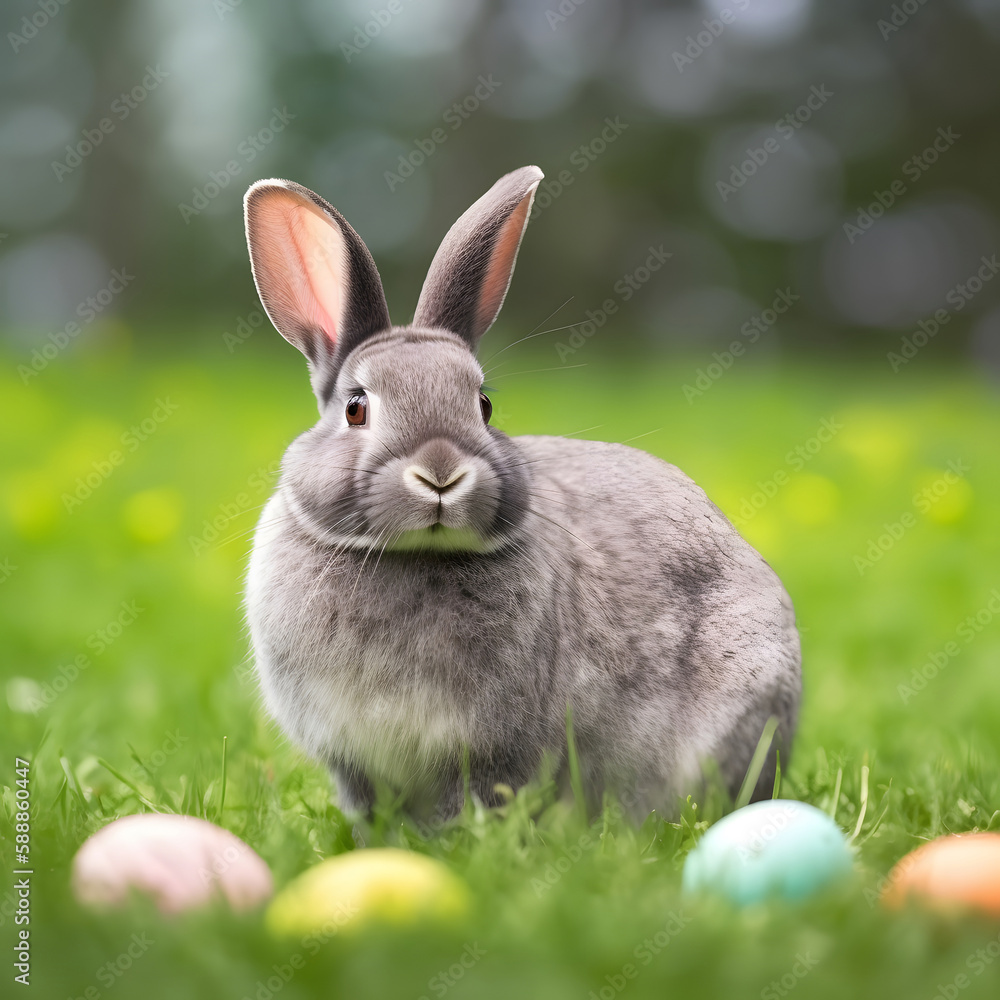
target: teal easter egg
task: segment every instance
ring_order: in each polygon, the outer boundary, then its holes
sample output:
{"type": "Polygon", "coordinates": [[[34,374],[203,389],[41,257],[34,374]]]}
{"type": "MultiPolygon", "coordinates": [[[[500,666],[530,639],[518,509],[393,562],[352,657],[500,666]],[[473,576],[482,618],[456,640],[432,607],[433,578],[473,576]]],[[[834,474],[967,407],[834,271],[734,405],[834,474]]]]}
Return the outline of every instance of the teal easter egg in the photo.
{"type": "Polygon", "coordinates": [[[721,895],[739,905],[755,903],[769,898],[802,899],[846,876],[852,870],[852,855],[841,830],[829,816],[811,805],[791,800],[768,800],[749,805],[730,814],[712,826],[689,855],[684,866],[682,885],[685,892],[706,891],[721,895]]]}

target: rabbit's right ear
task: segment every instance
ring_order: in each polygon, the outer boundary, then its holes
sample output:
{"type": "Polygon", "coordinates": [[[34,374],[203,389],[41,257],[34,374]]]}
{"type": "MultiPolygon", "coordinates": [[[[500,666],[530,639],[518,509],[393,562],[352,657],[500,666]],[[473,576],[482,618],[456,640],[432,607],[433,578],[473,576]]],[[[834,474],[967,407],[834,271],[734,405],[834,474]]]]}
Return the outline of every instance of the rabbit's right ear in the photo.
{"type": "Polygon", "coordinates": [[[537,166],[526,166],[505,175],[461,216],[448,232],[434,257],[418,301],[413,321],[413,326],[442,327],[462,336],[474,352],[481,337],[495,320],[508,290],[519,246],[528,221],[534,194],[544,175],[537,166]]]}
{"type": "Polygon", "coordinates": [[[390,327],[391,323],[379,274],[365,243],[332,205],[310,190],[290,181],[262,179],[251,186],[244,199],[246,232],[254,280],[264,309],[280,334],[307,357],[316,393],[329,384],[329,377],[337,362],[365,338],[390,327]]]}

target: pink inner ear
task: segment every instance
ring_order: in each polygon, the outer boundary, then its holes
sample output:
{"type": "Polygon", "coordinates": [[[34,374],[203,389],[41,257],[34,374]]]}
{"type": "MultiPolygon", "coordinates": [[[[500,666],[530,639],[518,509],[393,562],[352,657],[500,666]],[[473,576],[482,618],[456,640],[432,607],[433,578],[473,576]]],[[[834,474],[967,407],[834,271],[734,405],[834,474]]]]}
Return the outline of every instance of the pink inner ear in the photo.
{"type": "Polygon", "coordinates": [[[298,329],[320,329],[332,342],[336,342],[342,320],[346,296],[346,245],[338,226],[317,207],[297,193],[282,190],[271,193],[259,207],[258,221],[260,264],[255,270],[264,303],[279,330],[298,329]]]}
{"type": "Polygon", "coordinates": [[[477,321],[481,329],[488,327],[497,316],[510,283],[518,247],[525,228],[527,215],[532,199],[533,188],[511,213],[501,228],[494,247],[483,282],[477,310],[477,321]]]}
{"type": "Polygon", "coordinates": [[[343,316],[346,256],[345,242],[338,228],[323,216],[317,216],[317,210],[308,205],[291,210],[290,233],[299,256],[304,276],[304,282],[298,283],[299,305],[305,314],[314,317],[317,325],[335,343],[343,316]]]}

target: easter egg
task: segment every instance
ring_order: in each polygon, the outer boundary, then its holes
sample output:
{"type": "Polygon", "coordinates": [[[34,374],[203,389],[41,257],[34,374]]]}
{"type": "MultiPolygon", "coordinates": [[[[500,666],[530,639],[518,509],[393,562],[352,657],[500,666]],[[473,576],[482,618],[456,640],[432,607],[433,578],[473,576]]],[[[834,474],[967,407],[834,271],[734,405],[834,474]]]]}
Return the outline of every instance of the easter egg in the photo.
{"type": "Polygon", "coordinates": [[[295,878],[278,894],[269,906],[266,919],[268,927],[276,934],[299,935],[318,933],[328,936],[341,930],[352,929],[377,921],[400,925],[431,919],[451,920],[464,914],[469,906],[469,891],[465,883],[442,863],[424,855],[396,848],[366,848],[326,859],[295,878]]]}
{"type": "Polygon", "coordinates": [[[1000,833],[985,832],[943,836],[923,845],[902,858],[892,870],[882,896],[882,902],[891,908],[898,908],[911,900],[940,909],[972,909],[1000,918],[1000,833]]]}
{"type": "Polygon", "coordinates": [[[221,898],[236,910],[250,909],[269,898],[274,888],[268,866],[249,846],[229,831],[196,817],[158,814],[140,814],[117,819],[90,837],[79,849],[72,864],[72,888],[79,903],[96,907],[125,905],[132,890],[152,898],[163,913],[176,913],[203,906],[221,898]]]}
{"type": "Polygon", "coordinates": [[[705,891],[721,895],[740,906],[774,897],[795,900],[802,899],[846,876],[852,870],[852,856],[841,830],[829,816],[811,805],[791,800],[768,800],[749,805],[730,814],[711,827],[686,859],[682,880],[683,889],[688,892],[705,891]]]}

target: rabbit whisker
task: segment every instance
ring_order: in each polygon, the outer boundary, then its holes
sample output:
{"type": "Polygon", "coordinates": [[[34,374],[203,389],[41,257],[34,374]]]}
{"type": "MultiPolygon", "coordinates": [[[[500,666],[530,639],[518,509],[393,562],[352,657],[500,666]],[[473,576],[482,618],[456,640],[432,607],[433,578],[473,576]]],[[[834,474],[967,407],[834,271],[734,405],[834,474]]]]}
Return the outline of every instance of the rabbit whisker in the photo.
{"type": "Polygon", "coordinates": [[[482,364],[486,365],[496,357],[513,347],[528,340],[552,332],[556,330],[548,330],[537,332],[539,327],[544,325],[547,322],[573,300],[574,296],[571,296],[566,300],[543,320],[526,336],[506,346],[493,354],[482,364]]]}
{"type": "Polygon", "coordinates": [[[514,373],[506,373],[496,376],[493,381],[503,378],[514,377],[519,375],[560,370],[568,370],[588,366],[587,362],[569,366],[565,365],[536,369],[522,371],[514,373]]]}
{"type": "Polygon", "coordinates": [[[660,432],[665,428],[661,427],[631,437],[618,443],[625,444],[660,432]]]}

